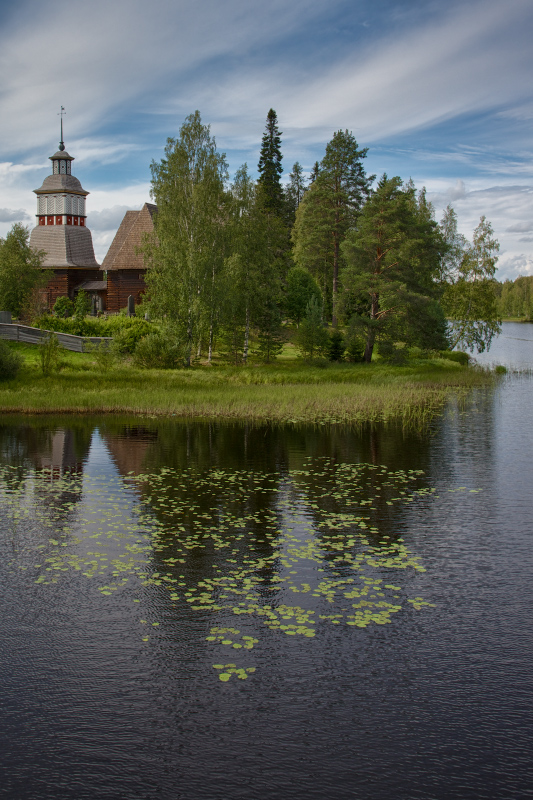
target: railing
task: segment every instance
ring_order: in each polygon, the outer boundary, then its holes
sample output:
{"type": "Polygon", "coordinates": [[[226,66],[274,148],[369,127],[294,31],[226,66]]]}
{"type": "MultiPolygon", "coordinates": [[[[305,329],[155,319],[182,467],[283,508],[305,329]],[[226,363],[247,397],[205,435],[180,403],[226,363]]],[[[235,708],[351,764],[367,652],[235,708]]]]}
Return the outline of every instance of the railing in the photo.
{"type": "Polygon", "coordinates": [[[85,344],[89,343],[93,345],[97,345],[104,341],[109,345],[112,341],[112,337],[85,337],[59,332],[48,331],[15,323],[11,324],[4,323],[0,323],[0,339],[5,339],[32,344],[39,344],[41,340],[52,333],[56,335],[59,342],[65,349],[77,352],[85,352],[85,344]]]}

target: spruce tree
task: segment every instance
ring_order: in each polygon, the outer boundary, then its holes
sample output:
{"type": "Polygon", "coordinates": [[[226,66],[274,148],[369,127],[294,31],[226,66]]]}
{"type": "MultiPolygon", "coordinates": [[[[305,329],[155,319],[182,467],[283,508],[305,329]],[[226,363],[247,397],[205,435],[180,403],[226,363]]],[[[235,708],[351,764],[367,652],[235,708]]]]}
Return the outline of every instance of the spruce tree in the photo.
{"type": "Polygon", "coordinates": [[[282,174],[281,133],[278,128],[276,112],[271,108],[267,115],[266,129],[262,139],[262,144],[258,166],[259,176],[259,182],[263,190],[265,209],[282,216],[283,210],[283,192],[280,179],[282,174]]]}
{"type": "Polygon", "coordinates": [[[335,327],[337,323],[336,309],[339,272],[341,264],[341,246],[348,231],[354,228],[357,219],[375,176],[366,176],[362,161],[367,155],[367,148],[360,149],[353,134],[347,130],[338,130],[327,145],[325,155],[320,164],[315,166],[311,176],[311,184],[297,210],[295,225],[292,232],[294,259],[298,265],[308,269],[317,279],[321,287],[328,312],[335,327]]]}

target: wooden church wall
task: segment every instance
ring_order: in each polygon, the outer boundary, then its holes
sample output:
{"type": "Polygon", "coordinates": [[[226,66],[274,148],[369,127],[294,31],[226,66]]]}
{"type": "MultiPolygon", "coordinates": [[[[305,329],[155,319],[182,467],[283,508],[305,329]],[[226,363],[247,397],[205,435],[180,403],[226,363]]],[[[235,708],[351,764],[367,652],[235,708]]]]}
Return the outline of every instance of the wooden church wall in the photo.
{"type": "Polygon", "coordinates": [[[107,277],[107,311],[116,312],[127,307],[128,301],[128,297],[132,295],[136,304],[140,303],[145,290],[145,270],[109,270],[107,277]]]}

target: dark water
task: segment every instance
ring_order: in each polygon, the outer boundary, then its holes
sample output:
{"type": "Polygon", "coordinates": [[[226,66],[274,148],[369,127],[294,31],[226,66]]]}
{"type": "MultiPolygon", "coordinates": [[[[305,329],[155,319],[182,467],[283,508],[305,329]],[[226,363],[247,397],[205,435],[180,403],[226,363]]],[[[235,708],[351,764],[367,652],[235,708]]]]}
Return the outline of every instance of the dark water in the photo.
{"type": "Polygon", "coordinates": [[[250,427],[116,419],[3,419],[0,426],[0,522],[1,662],[0,796],[12,798],[266,798],[524,798],[533,796],[532,735],[532,478],[531,379],[505,377],[496,389],[474,393],[465,406],[452,406],[425,434],[408,433],[394,428],[354,431],[343,428],[250,427]]]}

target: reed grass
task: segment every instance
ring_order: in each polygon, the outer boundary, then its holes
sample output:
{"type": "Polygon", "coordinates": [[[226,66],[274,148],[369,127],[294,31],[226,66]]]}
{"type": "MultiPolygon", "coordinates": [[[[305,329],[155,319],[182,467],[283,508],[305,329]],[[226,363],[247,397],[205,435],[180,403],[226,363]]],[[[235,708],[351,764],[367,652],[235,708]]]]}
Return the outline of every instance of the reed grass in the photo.
{"type": "Polygon", "coordinates": [[[325,422],[356,423],[399,420],[406,424],[422,424],[440,411],[451,392],[464,392],[473,387],[485,384],[493,379],[490,373],[439,359],[395,367],[379,364],[336,364],[323,368],[306,365],[299,361],[243,368],[202,366],[186,370],[141,370],[124,363],[105,373],[100,373],[91,354],[65,353],[63,370],[52,376],[41,375],[38,366],[36,348],[17,344],[16,349],[24,355],[25,365],[16,379],[0,384],[0,412],[39,413],[120,413],[187,418],[203,417],[264,422],[325,422]]]}

